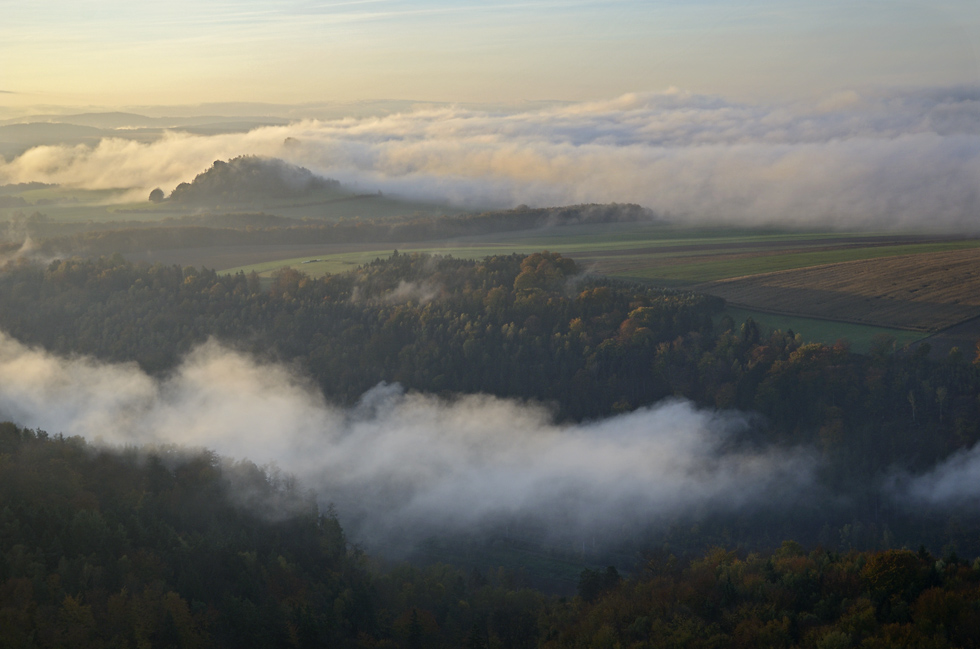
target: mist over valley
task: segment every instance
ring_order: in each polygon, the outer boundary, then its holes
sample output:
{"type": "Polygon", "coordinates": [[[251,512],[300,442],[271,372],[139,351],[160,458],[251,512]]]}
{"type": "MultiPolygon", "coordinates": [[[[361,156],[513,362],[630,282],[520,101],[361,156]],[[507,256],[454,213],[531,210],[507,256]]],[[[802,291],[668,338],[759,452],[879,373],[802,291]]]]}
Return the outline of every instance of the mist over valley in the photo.
{"type": "Polygon", "coordinates": [[[450,106],[412,109],[380,116],[326,120],[302,120],[239,132],[204,135],[176,129],[148,141],[111,135],[92,143],[40,145],[8,158],[0,167],[0,183],[40,181],[87,189],[135,188],[128,198],[145,197],[156,186],[168,193],[218,160],[254,155],[279,158],[345,184],[425,202],[446,201],[457,207],[501,207],[620,202],[636,203],[687,224],[773,225],[823,228],[970,231],[977,205],[978,152],[976,107],[979,93],[975,86],[913,90],[839,93],[816,104],[750,104],[680,91],[624,95],[612,100],[524,110],[490,111],[450,106]]]}
{"type": "Polygon", "coordinates": [[[877,3],[563,1],[525,4],[378,0],[331,3],[74,3],[46,0],[5,7],[0,25],[0,386],[0,647],[452,649],[980,647],[980,71],[980,11],[975,2],[877,3]]]}

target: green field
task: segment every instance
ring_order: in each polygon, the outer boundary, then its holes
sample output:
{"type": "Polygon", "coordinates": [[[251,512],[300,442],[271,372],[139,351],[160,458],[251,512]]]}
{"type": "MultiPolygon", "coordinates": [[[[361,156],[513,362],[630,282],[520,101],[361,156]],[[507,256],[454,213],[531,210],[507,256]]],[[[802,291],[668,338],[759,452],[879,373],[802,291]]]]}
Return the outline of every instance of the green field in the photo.
{"type": "Polygon", "coordinates": [[[312,276],[336,273],[379,257],[386,258],[396,247],[399,251],[449,255],[462,258],[481,258],[492,254],[529,253],[546,250],[572,257],[583,266],[602,274],[672,286],[688,286],[727,278],[848,261],[980,247],[980,240],[904,242],[891,245],[893,235],[874,233],[840,233],[757,231],[749,229],[729,230],[681,228],[659,224],[610,224],[606,225],[566,226],[528,232],[458,239],[450,242],[431,242],[394,244],[369,250],[335,252],[312,256],[292,257],[223,269],[229,273],[254,271],[265,276],[287,265],[312,276]],[[874,241],[870,246],[859,242],[874,241]]]}
{"type": "Polygon", "coordinates": [[[873,340],[876,336],[885,335],[894,338],[898,348],[925,338],[928,334],[897,329],[839,322],[824,319],[789,316],[728,306],[722,315],[728,314],[736,324],[740,324],[750,317],[759,324],[762,331],[767,332],[777,329],[801,334],[806,341],[819,342],[830,345],[842,339],[850,343],[852,350],[862,354],[869,351],[873,340]]]}
{"type": "Polygon", "coordinates": [[[270,198],[255,202],[203,206],[174,204],[169,202],[151,203],[142,191],[125,188],[90,190],[59,186],[53,186],[6,193],[9,196],[19,196],[29,205],[0,209],[0,220],[13,218],[18,211],[26,216],[38,211],[54,222],[70,223],[87,222],[149,221],[195,214],[204,211],[213,213],[260,212],[296,219],[327,220],[352,219],[382,219],[399,217],[455,214],[468,211],[443,204],[412,201],[375,193],[355,194],[347,191],[325,190],[297,198],[270,198]]]}
{"type": "Polygon", "coordinates": [[[248,273],[255,272],[262,277],[271,277],[274,272],[285,267],[294,268],[312,277],[319,277],[330,274],[340,273],[371,261],[377,258],[388,258],[394,250],[382,251],[341,253],[315,257],[309,256],[248,265],[222,270],[223,273],[232,274],[240,272],[248,273]]]}
{"type": "Polygon", "coordinates": [[[713,261],[683,262],[644,269],[642,260],[636,260],[636,270],[628,270],[614,274],[624,277],[641,279],[666,280],[672,283],[695,284],[737,277],[837,263],[895,256],[978,248],[980,244],[978,240],[939,242],[904,245],[867,247],[782,254],[771,254],[713,261]]]}

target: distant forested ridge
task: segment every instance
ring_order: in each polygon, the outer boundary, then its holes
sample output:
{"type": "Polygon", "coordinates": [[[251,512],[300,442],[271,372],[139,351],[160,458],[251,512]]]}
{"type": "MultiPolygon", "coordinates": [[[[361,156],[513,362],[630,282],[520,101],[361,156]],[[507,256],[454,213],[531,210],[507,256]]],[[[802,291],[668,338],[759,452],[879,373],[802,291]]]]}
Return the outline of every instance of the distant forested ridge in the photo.
{"type": "Polygon", "coordinates": [[[308,195],[314,191],[327,189],[339,191],[341,187],[338,181],[317,176],[307,169],[289,164],[279,159],[254,156],[240,156],[226,161],[216,160],[210,168],[199,174],[190,182],[180,183],[171,193],[168,199],[174,202],[187,204],[230,203],[248,202],[254,199],[300,197],[308,195]]]}
{"type": "MultiPolygon", "coordinates": [[[[91,256],[162,249],[225,246],[302,244],[395,243],[439,240],[568,225],[652,221],[656,218],[651,211],[633,204],[585,205],[538,208],[519,207],[514,209],[448,216],[427,216],[413,215],[397,218],[327,220],[290,218],[258,212],[227,212],[166,218],[152,221],[133,221],[66,223],[51,221],[42,214],[21,215],[6,223],[6,249],[16,250],[23,242],[25,236],[30,236],[35,250],[50,256],[91,256]]],[[[369,200],[370,196],[355,196],[342,200],[369,200]]]]}

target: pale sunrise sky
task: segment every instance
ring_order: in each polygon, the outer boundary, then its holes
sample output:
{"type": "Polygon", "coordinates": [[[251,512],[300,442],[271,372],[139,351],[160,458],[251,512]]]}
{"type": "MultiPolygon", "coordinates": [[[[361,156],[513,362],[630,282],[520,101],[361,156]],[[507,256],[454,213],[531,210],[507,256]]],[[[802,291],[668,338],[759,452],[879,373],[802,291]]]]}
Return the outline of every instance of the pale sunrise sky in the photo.
{"type": "Polygon", "coordinates": [[[943,86],[980,83],[980,3],[974,0],[886,1],[709,0],[671,1],[600,0],[523,2],[418,0],[274,1],[269,0],[144,2],[105,0],[12,2],[0,0],[0,108],[52,106],[123,106],[241,102],[291,103],[377,99],[476,102],[539,100],[589,100],[676,87],[696,93],[715,93],[741,100],[805,99],[848,88],[943,86]]]}
{"type": "Polygon", "coordinates": [[[0,0],[0,184],[40,181],[87,189],[128,188],[125,200],[142,200],[156,186],[168,191],[220,160],[248,154],[279,158],[350,185],[424,201],[435,200],[469,207],[632,202],[689,223],[790,224],[845,228],[928,228],[980,232],[980,0],[822,0],[545,0],[530,2],[417,0],[273,1],[0,0]],[[155,136],[127,115],[98,117],[103,130],[74,126],[56,129],[14,124],[111,111],[158,117],[155,136]],[[181,116],[256,117],[255,124],[196,133],[178,128],[181,116]]]}

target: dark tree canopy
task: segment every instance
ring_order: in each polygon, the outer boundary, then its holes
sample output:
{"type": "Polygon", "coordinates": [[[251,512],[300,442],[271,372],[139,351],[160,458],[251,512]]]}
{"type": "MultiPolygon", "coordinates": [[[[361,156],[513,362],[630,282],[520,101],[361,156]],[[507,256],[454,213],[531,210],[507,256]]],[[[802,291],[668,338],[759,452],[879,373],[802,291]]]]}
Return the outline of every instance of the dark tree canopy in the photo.
{"type": "Polygon", "coordinates": [[[170,195],[170,200],[179,203],[227,203],[246,202],[263,197],[282,198],[306,195],[315,190],[330,189],[338,190],[341,186],[338,181],[317,176],[308,169],[289,164],[279,159],[254,156],[240,156],[227,161],[216,160],[210,168],[199,174],[189,183],[180,183],[170,195]]]}

